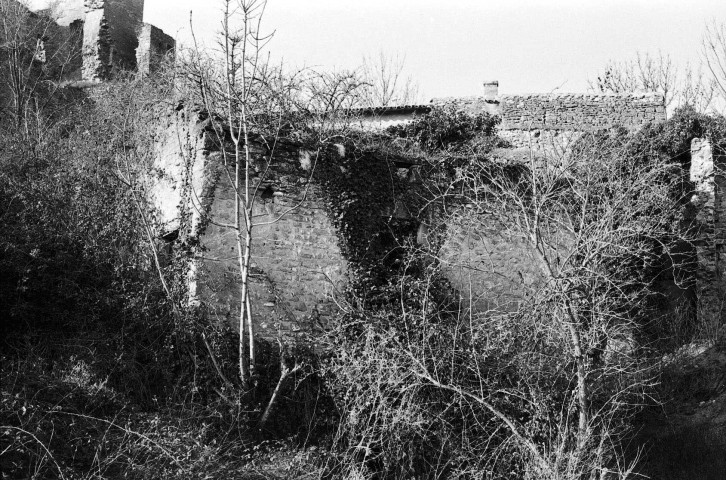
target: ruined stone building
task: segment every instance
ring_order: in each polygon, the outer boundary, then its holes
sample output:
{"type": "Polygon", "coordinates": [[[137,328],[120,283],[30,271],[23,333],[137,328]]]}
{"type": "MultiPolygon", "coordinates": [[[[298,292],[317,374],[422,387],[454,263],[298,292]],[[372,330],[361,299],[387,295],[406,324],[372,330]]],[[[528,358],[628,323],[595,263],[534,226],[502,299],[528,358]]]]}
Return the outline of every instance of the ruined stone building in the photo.
{"type": "Polygon", "coordinates": [[[63,80],[90,82],[97,82],[110,79],[115,70],[138,71],[145,75],[160,67],[162,59],[174,55],[176,44],[174,39],[155,26],[143,22],[144,0],[60,0],[52,3],[52,11],[38,12],[57,17],[58,29],[73,38],[74,47],[78,51],[68,57],[73,59],[73,63],[64,73],[63,80]]]}
{"type": "MultiPolygon", "coordinates": [[[[267,337],[311,327],[311,323],[322,322],[336,311],[335,295],[343,289],[348,266],[318,184],[308,185],[310,154],[298,145],[282,142],[275,165],[265,178],[255,178],[260,198],[256,201],[251,293],[258,333],[267,337]]],[[[215,150],[208,118],[189,107],[160,121],[161,139],[156,146],[156,179],[150,200],[159,211],[160,236],[184,228],[186,236],[199,245],[195,259],[190,259],[189,287],[192,300],[204,306],[213,317],[233,320],[239,310],[239,274],[234,230],[219,225],[234,223],[234,189],[222,171],[220,152],[215,150]]],[[[446,104],[471,113],[486,112],[501,116],[498,133],[511,147],[495,150],[494,155],[512,159],[538,151],[545,155],[564,150],[584,132],[619,126],[633,131],[648,123],[665,120],[666,112],[661,94],[561,94],[499,95],[497,82],[486,82],[482,96],[436,99],[428,104],[359,110],[357,115],[363,128],[380,128],[408,121],[437,105],[446,104]]],[[[71,30],[82,32],[81,63],[73,75],[75,80],[98,82],[110,78],[115,68],[134,69],[144,75],[153,73],[165,56],[174,54],[175,40],[153,25],[143,24],[143,0],[65,0],[60,3],[67,13],[62,20],[71,30]]],[[[518,239],[502,238],[495,229],[472,232],[451,224],[442,252],[445,270],[453,285],[464,291],[476,291],[486,295],[486,308],[504,308],[519,301],[522,287],[538,275],[525,247],[518,239]],[[471,264],[486,265],[485,270],[469,268],[471,264]]],[[[691,178],[697,189],[693,202],[705,234],[697,247],[699,265],[696,294],[714,315],[724,315],[726,292],[726,181],[722,157],[715,156],[707,142],[696,138],[691,151],[691,178]]],[[[404,177],[410,165],[398,165],[404,177]]],[[[426,234],[423,225],[418,236],[426,234]]]]}
{"type": "MultiPolygon", "coordinates": [[[[277,156],[270,175],[252,180],[260,183],[255,211],[255,227],[251,294],[258,333],[269,338],[281,332],[313,328],[338,308],[334,299],[346,282],[347,263],[318,185],[306,186],[311,162],[310,154],[294,144],[285,144],[277,156]]],[[[187,211],[191,236],[196,236],[203,248],[193,263],[190,279],[192,296],[220,320],[235,318],[239,308],[238,264],[234,231],[218,225],[234,221],[234,190],[220,170],[220,154],[211,147],[208,119],[187,112],[170,120],[164,143],[158,146],[157,167],[166,174],[156,187],[154,201],[161,209],[164,228],[170,231],[181,227],[180,211],[187,211]],[[180,152],[192,152],[191,159],[180,152]]],[[[496,82],[489,82],[482,97],[436,99],[429,104],[359,110],[357,114],[364,128],[380,128],[409,121],[440,103],[474,113],[487,112],[501,116],[498,134],[511,143],[509,148],[494,150],[494,155],[512,158],[534,151],[543,155],[564,149],[584,131],[596,131],[618,126],[633,131],[648,123],[665,120],[666,112],[661,94],[564,94],[498,95],[496,82]]],[[[537,267],[525,243],[515,238],[506,238],[482,221],[483,229],[471,231],[460,225],[448,225],[447,239],[440,253],[444,272],[460,292],[477,292],[474,301],[486,308],[509,308],[521,299],[522,291],[538,277],[537,267]]],[[[694,141],[692,176],[701,193],[693,200],[699,211],[699,221],[707,223],[709,235],[698,246],[700,269],[696,293],[721,316],[721,300],[726,294],[726,274],[724,208],[723,176],[715,175],[714,158],[703,141],[694,141]]],[[[398,165],[399,173],[406,178],[408,165],[398,165]]],[[[426,234],[423,224],[418,236],[426,234]]]]}

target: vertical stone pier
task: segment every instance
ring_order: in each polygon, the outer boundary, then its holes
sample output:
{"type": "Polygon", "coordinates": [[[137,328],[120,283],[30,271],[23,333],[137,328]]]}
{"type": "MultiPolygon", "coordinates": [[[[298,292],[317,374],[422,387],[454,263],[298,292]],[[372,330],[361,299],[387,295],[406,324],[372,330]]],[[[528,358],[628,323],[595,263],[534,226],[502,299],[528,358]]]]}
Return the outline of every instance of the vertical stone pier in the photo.
{"type": "Polygon", "coordinates": [[[699,241],[696,246],[698,265],[696,280],[696,291],[699,304],[699,322],[703,324],[724,326],[726,322],[726,158],[722,155],[715,154],[708,139],[695,138],[691,144],[691,158],[690,179],[694,184],[694,194],[691,201],[697,210],[696,221],[700,229],[699,241]]]}
{"type": "Polygon", "coordinates": [[[82,57],[83,55],[82,80],[101,81],[109,78],[111,72],[114,67],[129,70],[136,68],[136,49],[138,45],[137,31],[141,28],[143,14],[144,0],[85,0],[85,18],[82,57]]]}
{"type": "Polygon", "coordinates": [[[162,65],[164,60],[168,58],[173,61],[175,50],[175,40],[160,29],[150,24],[144,23],[141,28],[139,35],[139,44],[137,50],[137,70],[140,75],[148,75],[158,70],[162,65]]]}

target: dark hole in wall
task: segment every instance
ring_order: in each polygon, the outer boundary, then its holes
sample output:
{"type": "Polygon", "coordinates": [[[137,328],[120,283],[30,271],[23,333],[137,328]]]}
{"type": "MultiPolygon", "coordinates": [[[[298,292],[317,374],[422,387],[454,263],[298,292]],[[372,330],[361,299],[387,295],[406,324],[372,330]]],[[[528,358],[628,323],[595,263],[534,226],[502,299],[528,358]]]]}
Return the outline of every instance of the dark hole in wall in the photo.
{"type": "Polygon", "coordinates": [[[262,199],[265,203],[272,202],[274,201],[274,189],[269,185],[265,187],[265,188],[261,193],[260,195],[262,199]]]}
{"type": "Polygon", "coordinates": [[[160,239],[164,241],[164,243],[159,250],[160,256],[160,260],[163,266],[168,266],[172,261],[174,253],[174,244],[178,239],[180,234],[179,229],[175,229],[170,231],[165,232],[160,235],[160,239]]]}
{"type": "Polygon", "coordinates": [[[164,233],[159,237],[163,240],[168,243],[175,241],[179,236],[179,229],[177,229],[164,233]]]}

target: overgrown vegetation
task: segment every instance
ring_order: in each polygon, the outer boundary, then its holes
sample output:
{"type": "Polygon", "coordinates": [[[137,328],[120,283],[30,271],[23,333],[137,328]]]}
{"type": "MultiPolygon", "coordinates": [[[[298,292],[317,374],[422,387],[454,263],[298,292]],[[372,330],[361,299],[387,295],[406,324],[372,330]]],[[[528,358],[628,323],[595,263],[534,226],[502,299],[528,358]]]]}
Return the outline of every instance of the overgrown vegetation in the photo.
{"type": "MultiPolygon", "coordinates": [[[[569,148],[567,158],[531,158],[527,165],[493,159],[478,145],[499,146],[492,128],[460,112],[439,123],[445,112],[440,110],[393,133],[412,140],[405,148],[418,154],[427,174],[427,212],[414,212],[435,231],[458,229],[476,232],[487,224],[504,239],[523,239],[524,249],[541,268],[539,279],[521,289],[518,307],[472,307],[472,294],[486,296],[488,292],[455,290],[443,274],[452,260],[441,241],[405,244],[402,266],[364,294],[354,290],[332,338],[332,357],[327,365],[342,416],[334,450],[341,455],[329,467],[343,476],[381,475],[392,478],[576,478],[609,474],[628,477],[638,470],[635,464],[627,464],[619,446],[628,436],[636,414],[654,393],[658,372],[653,363],[653,343],[673,335],[660,330],[665,317],[663,278],[687,292],[692,285],[695,232],[687,211],[692,189],[688,177],[690,141],[697,136],[707,136],[718,149],[723,135],[722,118],[702,115],[686,108],[664,124],[650,126],[635,134],[617,131],[586,135],[569,148]]],[[[692,303],[679,307],[690,312],[676,321],[685,325],[696,306],[692,303]]],[[[679,339],[679,346],[692,340],[693,331],[679,339]]],[[[463,266],[476,272],[478,265],[463,266]]]]}
{"type": "MultiPolygon", "coordinates": [[[[253,73],[266,80],[251,90],[245,73],[203,76],[208,61],[197,50],[187,62],[146,79],[124,77],[95,89],[23,90],[29,99],[0,123],[0,314],[3,318],[0,468],[10,478],[527,478],[536,479],[631,478],[639,467],[623,451],[640,408],[659,392],[659,357],[700,336],[691,294],[695,232],[688,208],[692,187],[688,175],[690,141],[706,136],[718,153],[726,149],[726,119],[679,110],[668,121],[631,133],[615,130],[582,136],[563,158],[530,156],[527,163],[496,157],[498,118],[438,107],[405,126],[374,133],[353,129],[344,109],[359,84],[353,76],[287,75],[255,63],[253,73]],[[146,202],[158,128],[180,103],[201,102],[214,130],[233,184],[242,186],[254,168],[250,134],[277,141],[299,142],[315,154],[311,180],[320,186],[350,269],[349,289],[336,299],[342,309],[312,350],[304,344],[273,344],[238,337],[240,330],[211,318],[187,302],[186,277],[190,259],[201,247],[182,224],[173,244],[162,241],[154,212],[146,202]],[[476,235],[488,227],[505,246],[514,245],[530,258],[534,275],[510,286],[518,302],[505,303],[494,286],[483,292],[451,275],[452,267],[489,272],[455,256],[459,234],[476,235]],[[664,282],[686,291],[677,304],[678,316],[664,314],[664,282]],[[227,106],[227,120],[213,117],[214,106],[227,106]],[[230,99],[223,95],[229,85],[245,85],[230,99]]],[[[242,239],[258,189],[238,194],[238,223],[231,229],[242,239]]],[[[238,245],[244,271],[255,252],[238,245]]]]}

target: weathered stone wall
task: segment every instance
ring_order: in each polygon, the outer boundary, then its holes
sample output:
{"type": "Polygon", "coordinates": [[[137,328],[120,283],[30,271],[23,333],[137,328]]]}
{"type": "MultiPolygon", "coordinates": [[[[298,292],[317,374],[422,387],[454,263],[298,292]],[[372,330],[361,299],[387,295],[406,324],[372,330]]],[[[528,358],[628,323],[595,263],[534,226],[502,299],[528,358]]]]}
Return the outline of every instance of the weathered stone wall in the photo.
{"type": "MultiPolygon", "coordinates": [[[[325,323],[334,311],[333,294],[343,285],[347,266],[338,246],[338,238],[329,220],[317,188],[313,187],[306,192],[297,185],[289,185],[293,187],[277,192],[269,199],[258,198],[254,213],[253,245],[251,294],[255,323],[261,336],[273,339],[279,331],[287,334],[302,329],[309,330],[325,323]]],[[[214,316],[235,321],[239,316],[240,279],[236,239],[234,230],[211,223],[200,239],[205,250],[202,254],[198,275],[198,293],[214,316]]],[[[234,192],[228,180],[222,175],[215,189],[211,215],[214,222],[229,223],[234,222],[234,192]]]]}
{"type": "Polygon", "coordinates": [[[513,311],[532,294],[533,290],[543,281],[544,276],[539,263],[526,239],[508,230],[495,216],[474,214],[463,206],[447,224],[446,239],[439,253],[443,272],[466,301],[470,302],[469,307],[476,311],[513,311]]]}
{"type": "MultiPolygon", "coordinates": [[[[328,320],[335,308],[332,298],[335,289],[341,289],[345,279],[347,264],[339,248],[337,235],[329,219],[318,186],[308,184],[309,166],[296,145],[279,146],[263,182],[257,175],[252,181],[256,191],[254,214],[252,269],[250,289],[255,325],[261,337],[271,339],[280,334],[289,335],[299,330],[309,331],[328,320]]],[[[198,240],[199,248],[192,262],[189,279],[191,300],[204,306],[214,318],[236,324],[239,315],[240,277],[235,229],[225,226],[235,222],[235,192],[220,153],[213,143],[208,120],[202,120],[196,113],[185,110],[167,120],[160,131],[150,199],[158,208],[160,235],[179,229],[186,229],[180,235],[193,243],[198,240]]],[[[258,159],[269,158],[269,153],[257,148],[254,155],[258,159]]]]}
{"type": "Polygon", "coordinates": [[[692,141],[690,178],[696,189],[691,201],[697,210],[696,221],[700,230],[700,237],[696,247],[698,266],[696,277],[696,292],[699,303],[699,316],[703,320],[726,325],[726,157],[714,154],[710,142],[697,138],[692,141]]]}
{"type": "Polygon", "coordinates": [[[83,52],[83,79],[94,81],[108,79],[113,66],[124,69],[133,69],[136,65],[136,50],[138,43],[137,32],[142,24],[144,0],[85,0],[86,11],[85,15],[83,52]]]}
{"type": "Polygon", "coordinates": [[[137,69],[140,74],[145,75],[155,72],[161,65],[164,60],[168,55],[173,56],[175,51],[175,40],[160,29],[150,24],[144,23],[140,31],[138,38],[139,43],[136,54],[137,69]]]}
{"type": "Polygon", "coordinates": [[[501,130],[535,130],[539,129],[556,130],[588,131],[620,126],[630,129],[636,129],[649,122],[663,121],[666,117],[665,107],[662,95],[650,93],[646,94],[549,94],[527,95],[504,95],[500,97],[499,113],[502,118],[501,130]]]}
{"type": "MultiPolygon", "coordinates": [[[[259,185],[254,213],[253,270],[250,287],[257,332],[267,338],[324,325],[335,309],[332,296],[345,282],[347,265],[338,245],[338,237],[329,219],[318,186],[307,184],[310,162],[295,144],[283,144],[263,181],[255,177],[253,185],[259,185]]],[[[234,192],[221,158],[210,140],[208,121],[194,116],[183,122],[171,122],[160,145],[158,182],[155,200],[161,208],[161,219],[167,231],[185,224],[177,212],[187,211],[189,235],[198,237],[201,247],[193,263],[190,277],[191,293],[215,318],[235,324],[239,314],[240,279],[235,231],[219,224],[234,224],[234,192]]],[[[528,241],[497,222],[501,215],[474,215],[464,205],[450,223],[439,254],[445,274],[476,310],[512,311],[540,285],[546,278],[528,241]]],[[[694,142],[692,175],[701,192],[693,200],[698,209],[698,221],[709,227],[697,254],[702,267],[699,280],[699,295],[716,315],[723,315],[725,265],[726,213],[724,176],[713,173],[723,166],[723,159],[714,159],[706,145],[694,142]]],[[[525,129],[503,129],[503,136],[515,146],[494,153],[507,156],[543,151],[545,157],[558,149],[566,156],[568,145],[577,140],[583,131],[553,128],[525,129]]],[[[637,122],[657,120],[661,110],[654,108],[632,118],[630,128],[637,122]]],[[[257,147],[255,157],[263,160],[269,153],[257,147]]],[[[597,119],[587,125],[602,125],[597,119]]],[[[467,102],[469,109],[477,102],[467,102]]]]}
{"type": "Polygon", "coordinates": [[[486,113],[500,116],[502,121],[498,128],[498,135],[508,142],[513,150],[502,153],[506,156],[524,156],[530,153],[555,159],[563,157],[572,143],[578,139],[582,133],[619,126],[632,130],[642,127],[646,123],[663,121],[666,117],[663,95],[649,93],[645,94],[545,94],[480,96],[433,99],[433,105],[453,105],[456,109],[472,114],[486,113]]]}
{"type": "Polygon", "coordinates": [[[441,98],[432,100],[433,105],[453,105],[458,109],[471,114],[486,113],[500,116],[503,120],[499,127],[503,131],[559,130],[570,131],[589,131],[619,126],[631,129],[636,129],[647,123],[665,120],[666,114],[663,96],[655,93],[633,94],[561,94],[500,95],[495,99],[483,96],[441,98]]]}

